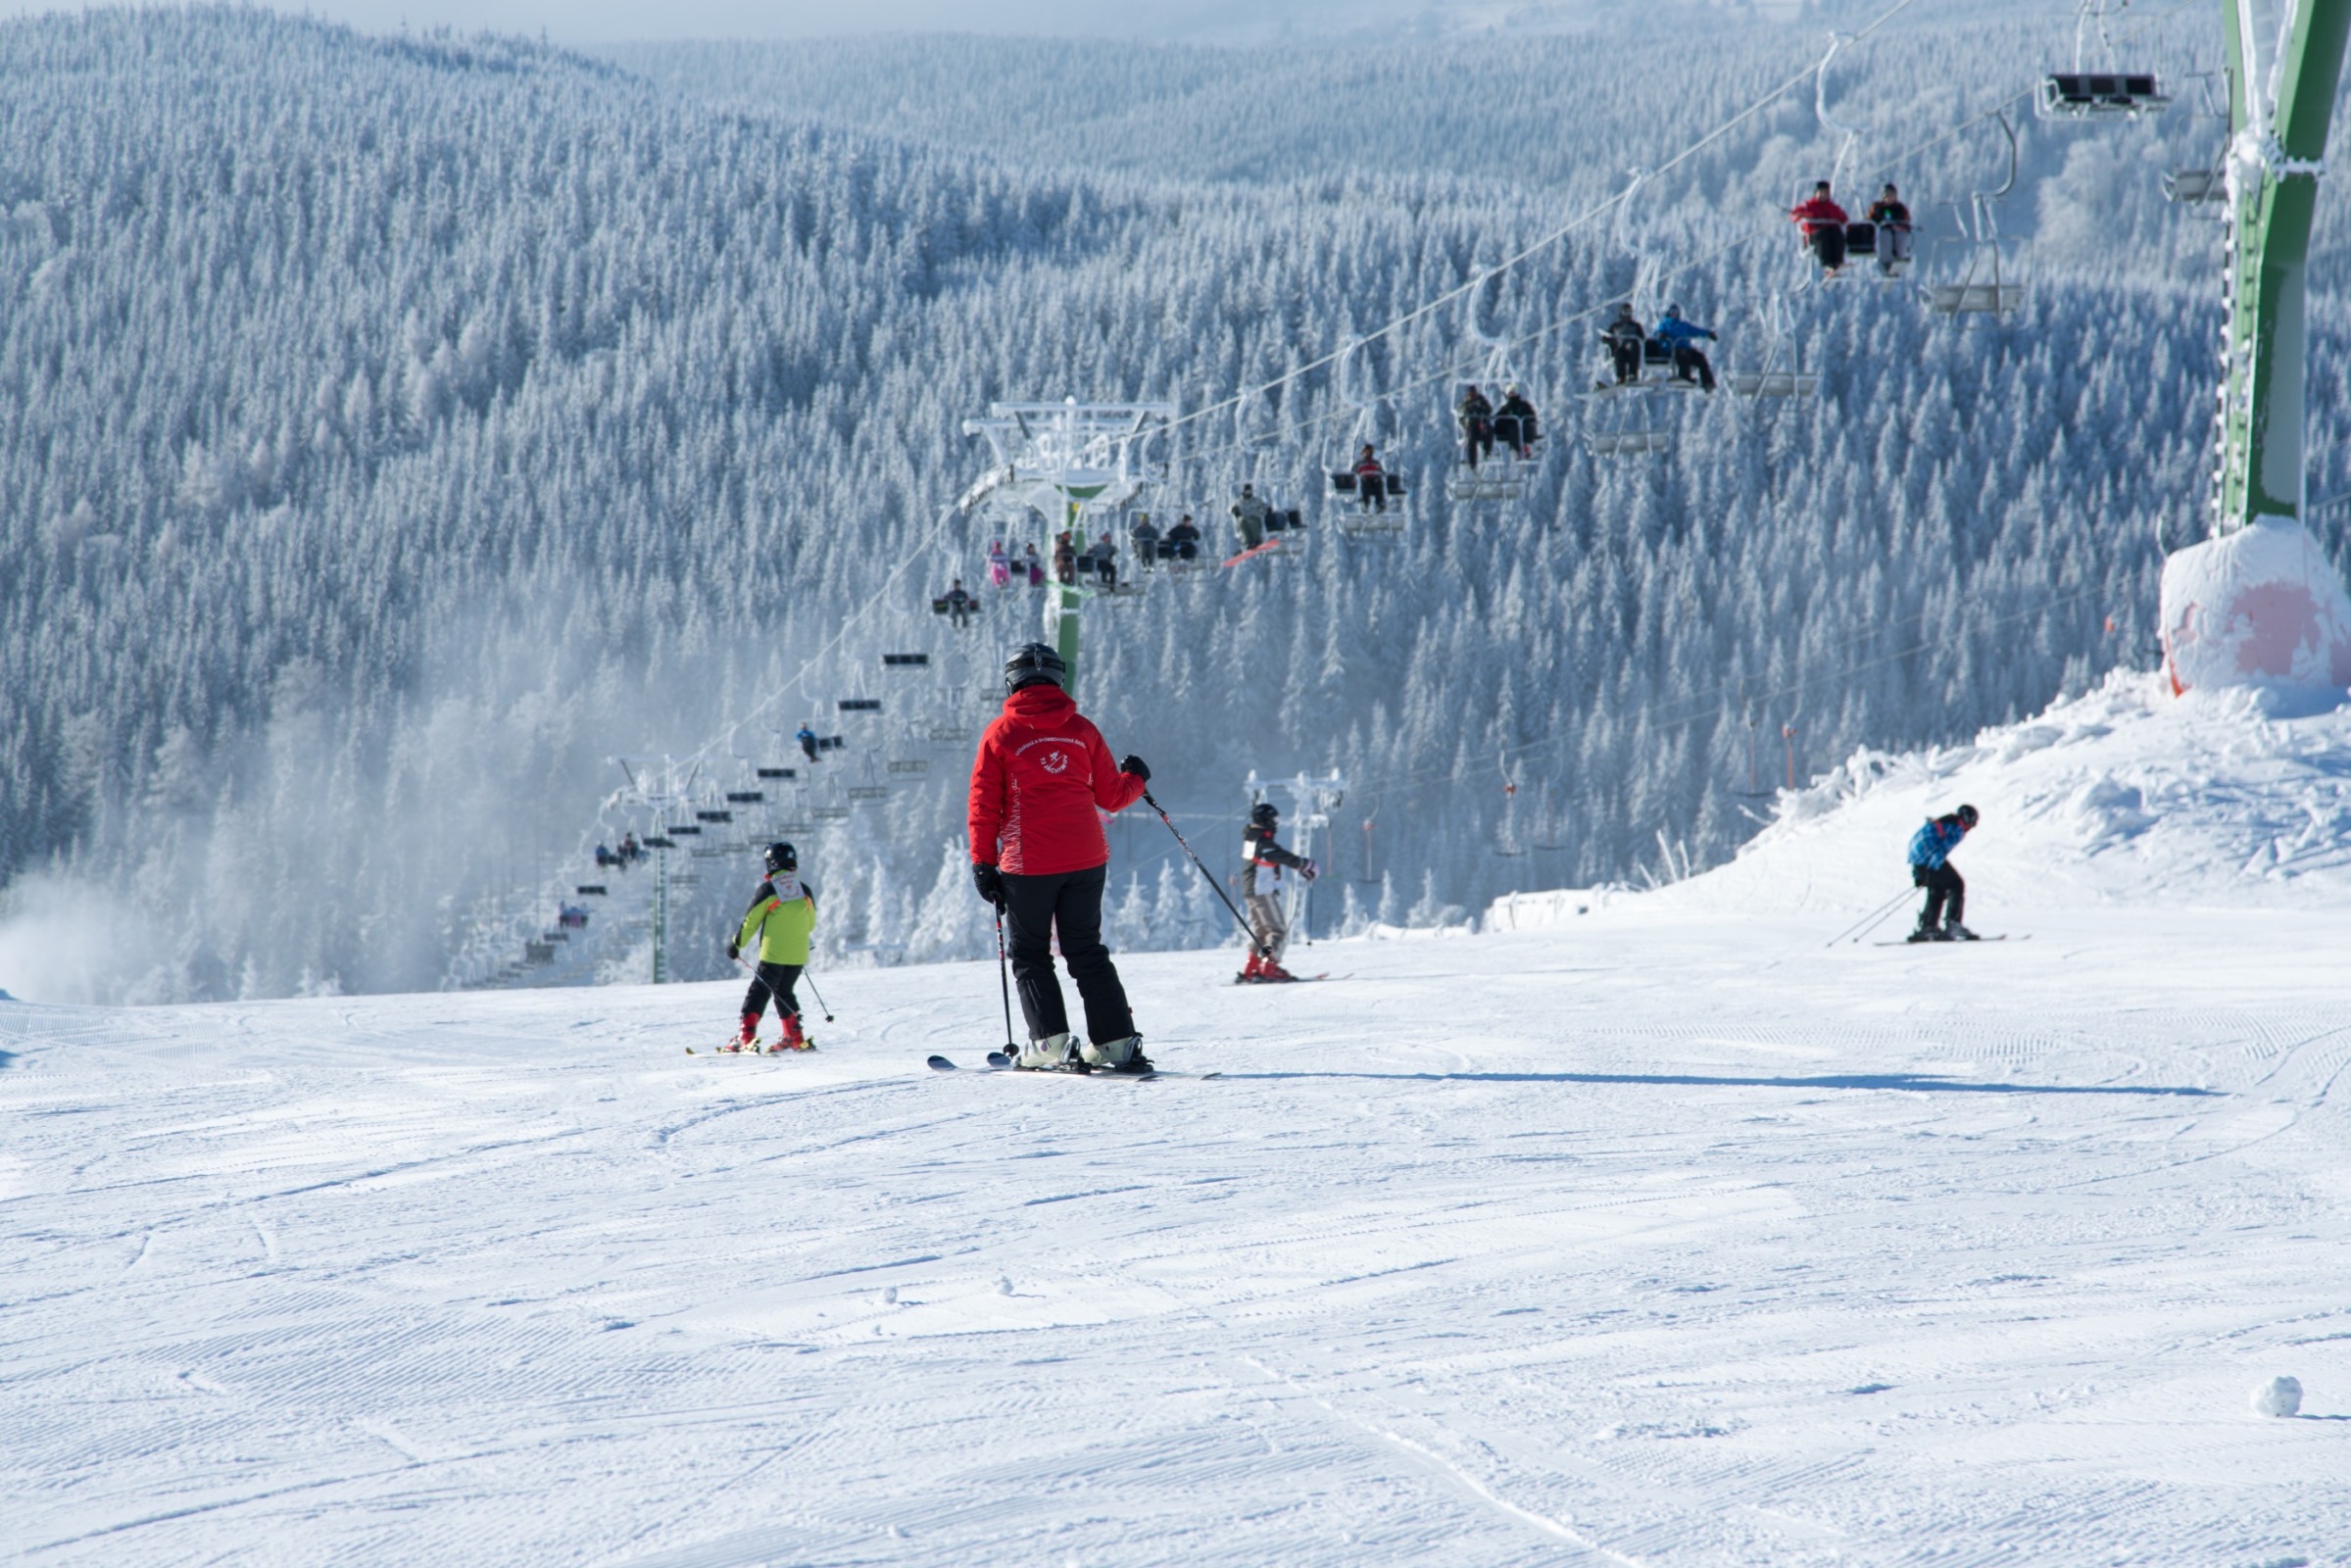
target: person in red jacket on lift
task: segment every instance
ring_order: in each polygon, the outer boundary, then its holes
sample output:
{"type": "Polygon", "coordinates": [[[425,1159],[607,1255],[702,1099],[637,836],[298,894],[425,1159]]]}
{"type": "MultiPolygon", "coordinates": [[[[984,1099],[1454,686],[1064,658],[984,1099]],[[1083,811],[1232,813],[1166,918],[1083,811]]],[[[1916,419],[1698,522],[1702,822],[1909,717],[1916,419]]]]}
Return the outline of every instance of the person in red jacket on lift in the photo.
{"type": "Polygon", "coordinates": [[[1790,210],[1789,217],[1798,223],[1803,241],[1823,270],[1824,277],[1834,276],[1845,264],[1848,213],[1833,198],[1830,180],[1816,181],[1813,196],[1790,210]]]}
{"type": "Polygon", "coordinates": [[[1136,755],[1114,764],[1104,741],[1064,689],[1067,665],[1053,648],[1035,642],[1016,649],[1004,664],[1006,703],[980,740],[967,799],[969,846],[977,891],[1002,910],[1009,931],[1010,961],[1030,1038],[1014,1065],[1029,1070],[1150,1072],[1125,992],[1101,932],[1108,848],[1099,812],[1116,812],[1142,798],[1151,770],[1136,755]],[[1069,1033],[1065,1003],[1052,964],[1052,942],[1056,930],[1064,961],[1083,1001],[1088,1038],[1081,1046],[1069,1033]]]}

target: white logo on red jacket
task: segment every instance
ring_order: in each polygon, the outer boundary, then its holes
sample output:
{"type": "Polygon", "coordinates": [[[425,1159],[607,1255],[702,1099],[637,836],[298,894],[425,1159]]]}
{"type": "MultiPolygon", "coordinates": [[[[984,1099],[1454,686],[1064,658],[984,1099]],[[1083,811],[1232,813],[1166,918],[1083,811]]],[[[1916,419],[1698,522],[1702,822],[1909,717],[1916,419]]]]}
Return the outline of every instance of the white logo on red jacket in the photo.
{"type": "Polygon", "coordinates": [[[1045,753],[1038,763],[1046,772],[1056,775],[1066,770],[1069,763],[1069,755],[1058,750],[1045,753]]]}

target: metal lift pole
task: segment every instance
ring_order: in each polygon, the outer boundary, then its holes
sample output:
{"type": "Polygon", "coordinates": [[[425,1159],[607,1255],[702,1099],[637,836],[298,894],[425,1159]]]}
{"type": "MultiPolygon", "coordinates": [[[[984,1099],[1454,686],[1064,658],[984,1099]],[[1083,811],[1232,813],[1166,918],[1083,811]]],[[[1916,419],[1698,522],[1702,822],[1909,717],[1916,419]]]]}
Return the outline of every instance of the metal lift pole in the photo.
{"type": "Polygon", "coordinates": [[[2351,17],[2349,0],[2223,0],[2228,52],[2230,138],[2227,167],[2229,220],[2226,332],[2214,534],[2223,536],[2263,521],[2298,521],[2303,508],[2307,257],[2316,197],[2351,17]]]}

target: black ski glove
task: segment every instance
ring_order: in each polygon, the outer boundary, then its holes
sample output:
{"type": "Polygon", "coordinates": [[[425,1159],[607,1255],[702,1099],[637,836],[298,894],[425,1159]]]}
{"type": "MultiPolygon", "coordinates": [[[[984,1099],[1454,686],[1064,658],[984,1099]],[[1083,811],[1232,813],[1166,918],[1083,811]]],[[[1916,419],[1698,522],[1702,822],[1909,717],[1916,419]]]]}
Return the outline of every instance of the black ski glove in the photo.
{"type": "Polygon", "coordinates": [[[1120,767],[1122,771],[1148,783],[1151,776],[1151,769],[1140,757],[1130,754],[1121,760],[1120,767]]]}
{"type": "Polygon", "coordinates": [[[726,955],[731,961],[738,960],[740,956],[739,944],[730,940],[725,947],[726,955]]]}
{"type": "Polygon", "coordinates": [[[997,865],[984,862],[975,862],[972,867],[974,884],[980,895],[991,904],[1002,906],[1004,901],[1004,889],[1001,873],[997,865]]]}
{"type": "Polygon", "coordinates": [[[1314,880],[1318,873],[1318,868],[1315,862],[1309,858],[1302,861],[1298,869],[1301,876],[1308,881],[1314,880]]]}

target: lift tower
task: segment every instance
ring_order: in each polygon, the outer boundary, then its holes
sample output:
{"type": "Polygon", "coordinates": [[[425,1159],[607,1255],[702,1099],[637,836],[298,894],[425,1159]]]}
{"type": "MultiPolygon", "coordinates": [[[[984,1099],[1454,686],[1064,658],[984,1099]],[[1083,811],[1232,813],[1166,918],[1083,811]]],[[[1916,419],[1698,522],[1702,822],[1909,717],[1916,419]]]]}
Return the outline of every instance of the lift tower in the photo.
{"type": "Polygon", "coordinates": [[[2224,0],[2231,135],[2225,167],[2229,233],[2212,537],[2171,555],[2164,566],[2160,614],[2167,667],[2176,690],[2249,684],[2340,689],[2351,684],[2351,596],[2303,524],[2307,253],[2331,115],[2351,22],[2351,0],[2224,0]]]}
{"type": "MultiPolygon", "coordinates": [[[[987,438],[997,465],[966,493],[967,503],[992,493],[1000,503],[1033,512],[1044,523],[1041,547],[1049,560],[1056,531],[1077,529],[1081,544],[1093,537],[1089,525],[1109,516],[1149,486],[1168,478],[1176,406],[1166,402],[1080,403],[1073,396],[1058,403],[992,403],[987,416],[964,420],[963,433],[987,438]]],[[[1072,690],[1078,672],[1079,615],[1090,586],[1049,582],[1043,638],[1054,646],[1066,663],[1072,690]]]]}

